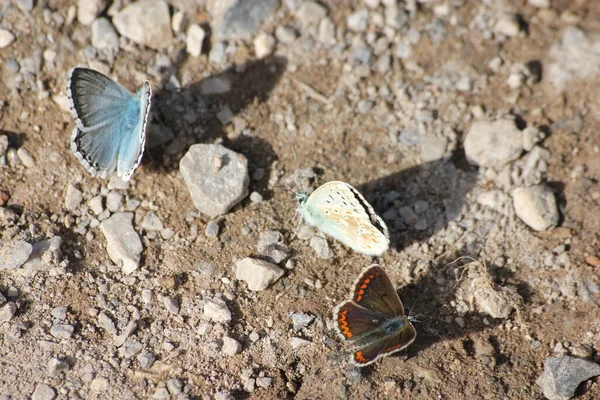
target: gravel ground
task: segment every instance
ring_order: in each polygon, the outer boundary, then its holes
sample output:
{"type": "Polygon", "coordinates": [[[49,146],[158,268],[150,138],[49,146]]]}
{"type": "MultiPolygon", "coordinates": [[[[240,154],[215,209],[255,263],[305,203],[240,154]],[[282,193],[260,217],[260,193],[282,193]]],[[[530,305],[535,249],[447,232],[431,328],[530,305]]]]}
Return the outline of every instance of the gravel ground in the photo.
{"type": "Polygon", "coordinates": [[[278,0],[7,0],[0,2],[0,399],[134,398],[173,399],[293,398],[538,399],[599,399],[600,269],[600,148],[598,115],[600,75],[600,4],[592,1],[278,0]],[[144,159],[129,183],[92,178],[69,150],[73,120],[66,91],[69,70],[81,65],[107,74],[134,93],[149,79],[153,92],[144,159]],[[376,261],[387,271],[415,322],[418,338],[408,349],[363,368],[354,367],[335,332],[332,313],[362,269],[376,261]],[[391,249],[377,259],[361,255],[299,223],[294,192],[313,189],[333,179],[348,182],[362,192],[390,228],[391,249]]]}

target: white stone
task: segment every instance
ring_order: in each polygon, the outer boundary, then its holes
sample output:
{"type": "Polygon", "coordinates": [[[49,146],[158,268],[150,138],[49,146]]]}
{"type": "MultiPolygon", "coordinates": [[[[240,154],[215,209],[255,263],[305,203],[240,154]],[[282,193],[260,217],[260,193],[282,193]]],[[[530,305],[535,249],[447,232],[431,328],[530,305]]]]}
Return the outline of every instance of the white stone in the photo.
{"type": "Polygon", "coordinates": [[[140,0],[128,5],[113,17],[113,23],[121,35],[130,39],[139,44],[158,50],[167,48],[172,42],[173,37],[171,27],[170,15],[168,5],[164,0],[140,0]]]}
{"type": "Polygon", "coordinates": [[[236,340],[230,337],[226,336],[223,337],[223,342],[222,351],[223,353],[229,356],[233,356],[237,354],[241,351],[241,344],[236,340]]]}
{"type": "Polygon", "coordinates": [[[328,18],[323,18],[319,24],[318,35],[318,40],[325,45],[332,46],[336,44],[335,30],[335,26],[333,22],[328,18]]]}
{"type": "Polygon", "coordinates": [[[104,210],[103,199],[101,195],[97,195],[88,201],[88,205],[94,214],[97,215],[101,214],[104,210]]]}
{"type": "Polygon", "coordinates": [[[185,13],[182,11],[178,11],[173,14],[171,22],[171,26],[174,32],[178,33],[184,30],[185,29],[186,21],[185,13]]]}
{"type": "Polygon", "coordinates": [[[186,50],[191,56],[195,57],[199,57],[202,52],[202,47],[206,34],[203,28],[197,24],[193,24],[189,26],[187,31],[186,42],[186,50]]]}
{"type": "Polygon", "coordinates": [[[365,8],[364,10],[360,10],[353,13],[348,16],[347,19],[348,28],[355,32],[363,32],[367,30],[369,17],[369,13],[365,8]]]}
{"type": "Polygon", "coordinates": [[[438,160],[444,157],[447,148],[448,140],[446,137],[442,136],[426,135],[422,135],[420,141],[420,157],[422,162],[430,162],[438,160]]]}
{"type": "Polygon", "coordinates": [[[311,25],[317,25],[321,20],[327,13],[327,9],[321,5],[313,1],[309,0],[307,1],[303,1],[296,11],[296,16],[302,25],[306,26],[311,25]]]}
{"type": "Polygon", "coordinates": [[[34,391],[31,396],[31,400],[52,400],[56,397],[56,393],[54,389],[50,386],[46,384],[41,383],[36,386],[36,387],[34,391]]]}
{"type": "Polygon", "coordinates": [[[219,323],[223,323],[231,321],[232,315],[226,304],[221,298],[216,298],[212,300],[206,300],[204,305],[203,310],[204,315],[213,321],[219,323]]]}
{"type": "Polygon", "coordinates": [[[492,190],[487,192],[481,193],[477,198],[477,202],[496,211],[506,215],[509,213],[508,207],[510,199],[507,193],[497,190],[492,190]]]}
{"type": "Polygon", "coordinates": [[[59,263],[61,256],[61,248],[63,240],[60,236],[54,236],[50,238],[42,240],[33,244],[32,247],[32,251],[27,261],[23,264],[23,268],[28,275],[34,274],[36,272],[45,269],[49,269],[53,263],[59,263]]]}
{"type": "Polygon", "coordinates": [[[119,49],[119,38],[117,33],[110,21],[106,18],[97,18],[92,24],[92,45],[98,49],[103,49],[111,51],[116,53],[119,49]]]}
{"type": "Polygon", "coordinates": [[[121,207],[122,207],[123,203],[123,196],[120,192],[112,191],[107,194],[106,201],[106,205],[108,210],[112,212],[118,212],[121,207]]]}
{"type": "Polygon", "coordinates": [[[149,212],[145,217],[141,224],[142,229],[143,229],[147,231],[161,231],[164,227],[162,222],[158,216],[153,212],[149,212]]]}
{"type": "Polygon", "coordinates": [[[261,291],[265,289],[284,275],[284,271],[275,265],[264,260],[249,258],[245,258],[235,263],[236,273],[236,279],[244,281],[248,284],[249,290],[256,291],[261,291]]]}
{"type": "Polygon", "coordinates": [[[248,195],[249,178],[247,160],[244,156],[220,145],[201,144],[192,145],[180,162],[180,171],[187,186],[196,208],[201,212],[213,218],[226,213],[248,195]]]}
{"type": "Polygon", "coordinates": [[[13,302],[8,302],[0,306],[0,325],[11,320],[17,310],[17,305],[13,302]]]}
{"type": "Polygon", "coordinates": [[[526,188],[517,188],[512,193],[515,212],[522,221],[536,231],[541,231],[549,229],[557,225],[559,218],[558,210],[554,194],[550,189],[543,185],[538,185],[526,188]]]}
{"type": "Polygon", "coordinates": [[[255,53],[258,58],[263,58],[270,55],[273,51],[276,43],[275,39],[272,35],[264,33],[260,33],[254,40],[253,45],[254,43],[255,53]]]}
{"type": "Polygon", "coordinates": [[[83,196],[82,192],[77,189],[73,184],[69,184],[66,191],[65,200],[65,208],[69,211],[73,212],[80,206],[83,200],[83,196]]]}
{"type": "Polygon", "coordinates": [[[519,18],[516,14],[503,14],[498,20],[494,28],[495,32],[509,37],[514,37],[518,35],[521,30],[521,26],[519,18]]]}
{"type": "Polygon", "coordinates": [[[22,164],[27,168],[31,168],[35,166],[35,160],[25,148],[19,148],[17,151],[17,155],[22,164]]]}
{"type": "Polygon", "coordinates": [[[291,338],[290,339],[290,344],[293,350],[298,350],[305,347],[309,346],[313,343],[309,341],[308,340],[297,337],[293,337],[291,338]]]}
{"type": "Polygon", "coordinates": [[[107,251],[112,261],[116,264],[121,266],[124,274],[130,274],[138,268],[140,262],[143,249],[140,239],[132,224],[133,217],[133,213],[116,213],[100,224],[100,228],[107,241],[107,251]]]}
{"type": "Polygon", "coordinates": [[[310,240],[309,245],[315,252],[318,257],[324,259],[328,259],[332,258],[334,254],[329,245],[326,239],[320,236],[313,236],[310,240]]]}
{"type": "Polygon", "coordinates": [[[15,40],[15,36],[9,31],[5,29],[0,28],[0,48],[4,48],[10,45],[15,40]]]}
{"type": "Polygon", "coordinates": [[[0,240],[0,270],[12,270],[21,267],[29,258],[33,250],[33,246],[24,240],[20,240],[13,242],[5,242],[0,240]]]}
{"type": "Polygon", "coordinates": [[[108,0],[78,0],[77,5],[77,18],[80,23],[84,25],[88,25],[92,23],[104,10],[108,4],[108,0]]]}
{"type": "Polygon", "coordinates": [[[480,166],[494,168],[498,170],[502,169],[505,165],[519,157],[522,152],[522,133],[518,129],[514,121],[509,119],[502,119],[491,122],[483,121],[478,121],[473,123],[466,135],[464,143],[465,154],[468,161],[473,164],[480,166]]]}
{"type": "Polygon", "coordinates": [[[536,8],[543,8],[545,9],[550,7],[550,0],[528,0],[528,4],[536,8]]]}

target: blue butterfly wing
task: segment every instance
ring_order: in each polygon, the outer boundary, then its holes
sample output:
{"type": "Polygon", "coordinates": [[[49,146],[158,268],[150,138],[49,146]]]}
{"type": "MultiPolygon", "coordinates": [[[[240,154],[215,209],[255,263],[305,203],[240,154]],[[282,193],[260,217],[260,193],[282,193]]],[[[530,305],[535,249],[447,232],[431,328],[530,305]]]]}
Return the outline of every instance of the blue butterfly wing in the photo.
{"type": "Polygon", "coordinates": [[[150,104],[151,91],[149,82],[145,82],[144,87],[134,96],[123,87],[97,71],[83,68],[74,68],[71,73],[68,85],[68,92],[71,103],[71,110],[78,126],[73,131],[71,147],[73,152],[92,175],[106,178],[114,173],[127,182],[141,161],[145,143],[145,127],[150,104]]]}

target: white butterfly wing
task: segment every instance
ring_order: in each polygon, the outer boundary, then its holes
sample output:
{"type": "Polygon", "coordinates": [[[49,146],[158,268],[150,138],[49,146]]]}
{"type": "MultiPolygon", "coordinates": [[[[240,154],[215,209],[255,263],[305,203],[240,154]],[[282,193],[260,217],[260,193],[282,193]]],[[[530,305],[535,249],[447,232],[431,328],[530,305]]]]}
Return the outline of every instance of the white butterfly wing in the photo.
{"type": "Polygon", "coordinates": [[[94,176],[105,178],[116,172],[121,179],[128,181],[141,161],[145,143],[145,126],[150,104],[151,90],[148,81],[135,97],[123,87],[97,71],[83,68],[74,68],[71,72],[67,88],[72,112],[78,126],[73,131],[71,146],[73,152],[90,173],[94,176]]]}
{"type": "Polygon", "coordinates": [[[316,227],[326,234],[341,242],[354,250],[367,255],[378,256],[384,253],[389,247],[389,240],[387,227],[381,218],[375,214],[373,209],[359,192],[351,186],[343,182],[333,181],[327,183],[315,190],[301,206],[300,211],[308,224],[316,227]]]}

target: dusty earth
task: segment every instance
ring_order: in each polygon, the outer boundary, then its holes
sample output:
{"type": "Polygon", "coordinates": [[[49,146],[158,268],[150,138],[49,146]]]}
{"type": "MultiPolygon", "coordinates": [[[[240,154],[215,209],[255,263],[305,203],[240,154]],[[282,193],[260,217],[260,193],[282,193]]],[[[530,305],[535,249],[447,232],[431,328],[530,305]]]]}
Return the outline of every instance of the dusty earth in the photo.
{"type": "MultiPolygon", "coordinates": [[[[321,1],[337,30],[331,46],[320,43],[315,26],[304,26],[294,7],[303,2],[285,1],[259,30],[277,37],[273,55],[257,59],[252,40],[229,41],[226,63],[210,62],[211,38],[206,39],[202,56],[190,58],[181,32],[167,49],[158,52],[121,37],[121,48],[112,59],[94,58],[92,66],[104,65],[108,74],[133,91],[147,78],[153,85],[153,119],[161,132],[171,131],[175,139],[149,149],[127,189],[113,189],[125,195],[122,211],[139,199],[134,222],[144,245],[140,268],[126,277],[108,257],[105,240],[86,201],[109,192],[107,181],[91,178],[71,153],[68,142],[75,121],[60,105],[70,67],[89,64],[90,28],[67,19],[70,1],[39,0],[30,13],[5,0],[0,5],[0,24],[17,38],[0,52],[0,134],[8,137],[9,149],[0,168],[1,238],[5,244],[22,238],[32,244],[59,235],[62,249],[33,273],[20,269],[0,271],[0,293],[17,306],[16,314],[0,325],[0,394],[2,399],[28,398],[44,383],[60,398],[340,398],[539,399],[544,397],[536,383],[547,357],[568,354],[597,360],[600,326],[598,267],[585,262],[589,256],[599,254],[600,202],[598,139],[598,52],[583,58],[561,90],[546,74],[563,54],[553,51],[568,26],[578,26],[592,43],[600,31],[600,5],[593,1],[552,1],[549,9],[538,9],[524,1],[408,1],[409,21],[401,28],[384,30],[380,21],[389,1],[321,1]],[[416,317],[417,340],[407,350],[362,369],[351,366],[331,323],[333,306],[345,299],[358,272],[374,261],[330,240],[335,256],[324,260],[294,233],[299,225],[293,191],[301,189],[296,169],[315,171],[312,188],[331,180],[343,180],[357,187],[388,221],[393,247],[378,260],[396,284],[406,309],[416,317]],[[478,195],[495,188],[509,194],[518,182],[502,188],[494,172],[468,164],[461,144],[474,119],[492,120],[512,114],[521,129],[531,125],[546,133],[541,145],[550,155],[540,180],[554,191],[560,210],[559,227],[537,233],[516,217],[510,201],[504,214],[478,204],[478,195]],[[252,191],[264,197],[259,203],[245,199],[228,213],[214,220],[221,226],[217,239],[203,233],[210,218],[197,212],[177,167],[191,144],[218,142],[248,157],[252,191]],[[272,229],[281,232],[291,251],[290,260],[280,263],[286,274],[264,291],[252,292],[235,277],[234,262],[245,257],[258,257],[258,237],[272,229]],[[473,276],[498,291],[511,287],[513,309],[506,318],[494,318],[470,303],[464,295],[473,276]],[[202,313],[206,300],[222,298],[233,315],[230,322],[213,322],[202,313]],[[51,62],[44,60],[33,72],[8,68],[9,59],[21,62],[48,49],[57,52],[51,62]],[[507,82],[515,65],[538,65],[540,77],[512,87],[507,82]],[[142,229],[139,222],[152,210],[175,234],[168,238],[142,229]],[[234,83],[227,94],[203,95],[201,82],[218,75],[234,83]],[[503,37],[493,26],[506,13],[519,16],[519,34],[503,37]],[[360,9],[369,10],[369,25],[363,33],[349,30],[347,16],[360,9]],[[69,183],[81,190],[85,201],[74,211],[65,210],[65,194],[69,183]],[[127,340],[135,345],[128,351],[114,339],[134,319],[138,326],[127,340]],[[242,351],[232,356],[221,350],[225,336],[239,341],[242,351]],[[49,332],[57,322],[75,327],[71,337],[57,337],[49,332]],[[404,220],[392,209],[416,208],[420,224],[404,220]],[[291,315],[302,313],[316,318],[295,332],[291,315]],[[234,122],[224,126],[215,115],[225,106],[233,110],[234,122]],[[274,32],[281,26],[294,28],[296,35],[287,44],[274,32]],[[117,328],[111,333],[99,324],[99,314],[107,315],[117,328]],[[24,148],[35,160],[26,167],[16,151],[24,148]],[[164,295],[177,301],[175,314],[163,304],[164,295]],[[158,54],[169,57],[170,66],[157,67],[158,54]],[[411,54],[396,48],[408,37],[411,54]],[[369,61],[355,51],[361,47],[372,53],[369,61]]],[[[182,9],[190,21],[210,28],[214,16],[204,2],[170,1],[171,13],[182,9]]],[[[597,377],[579,386],[578,399],[600,398],[597,377]]]]}

